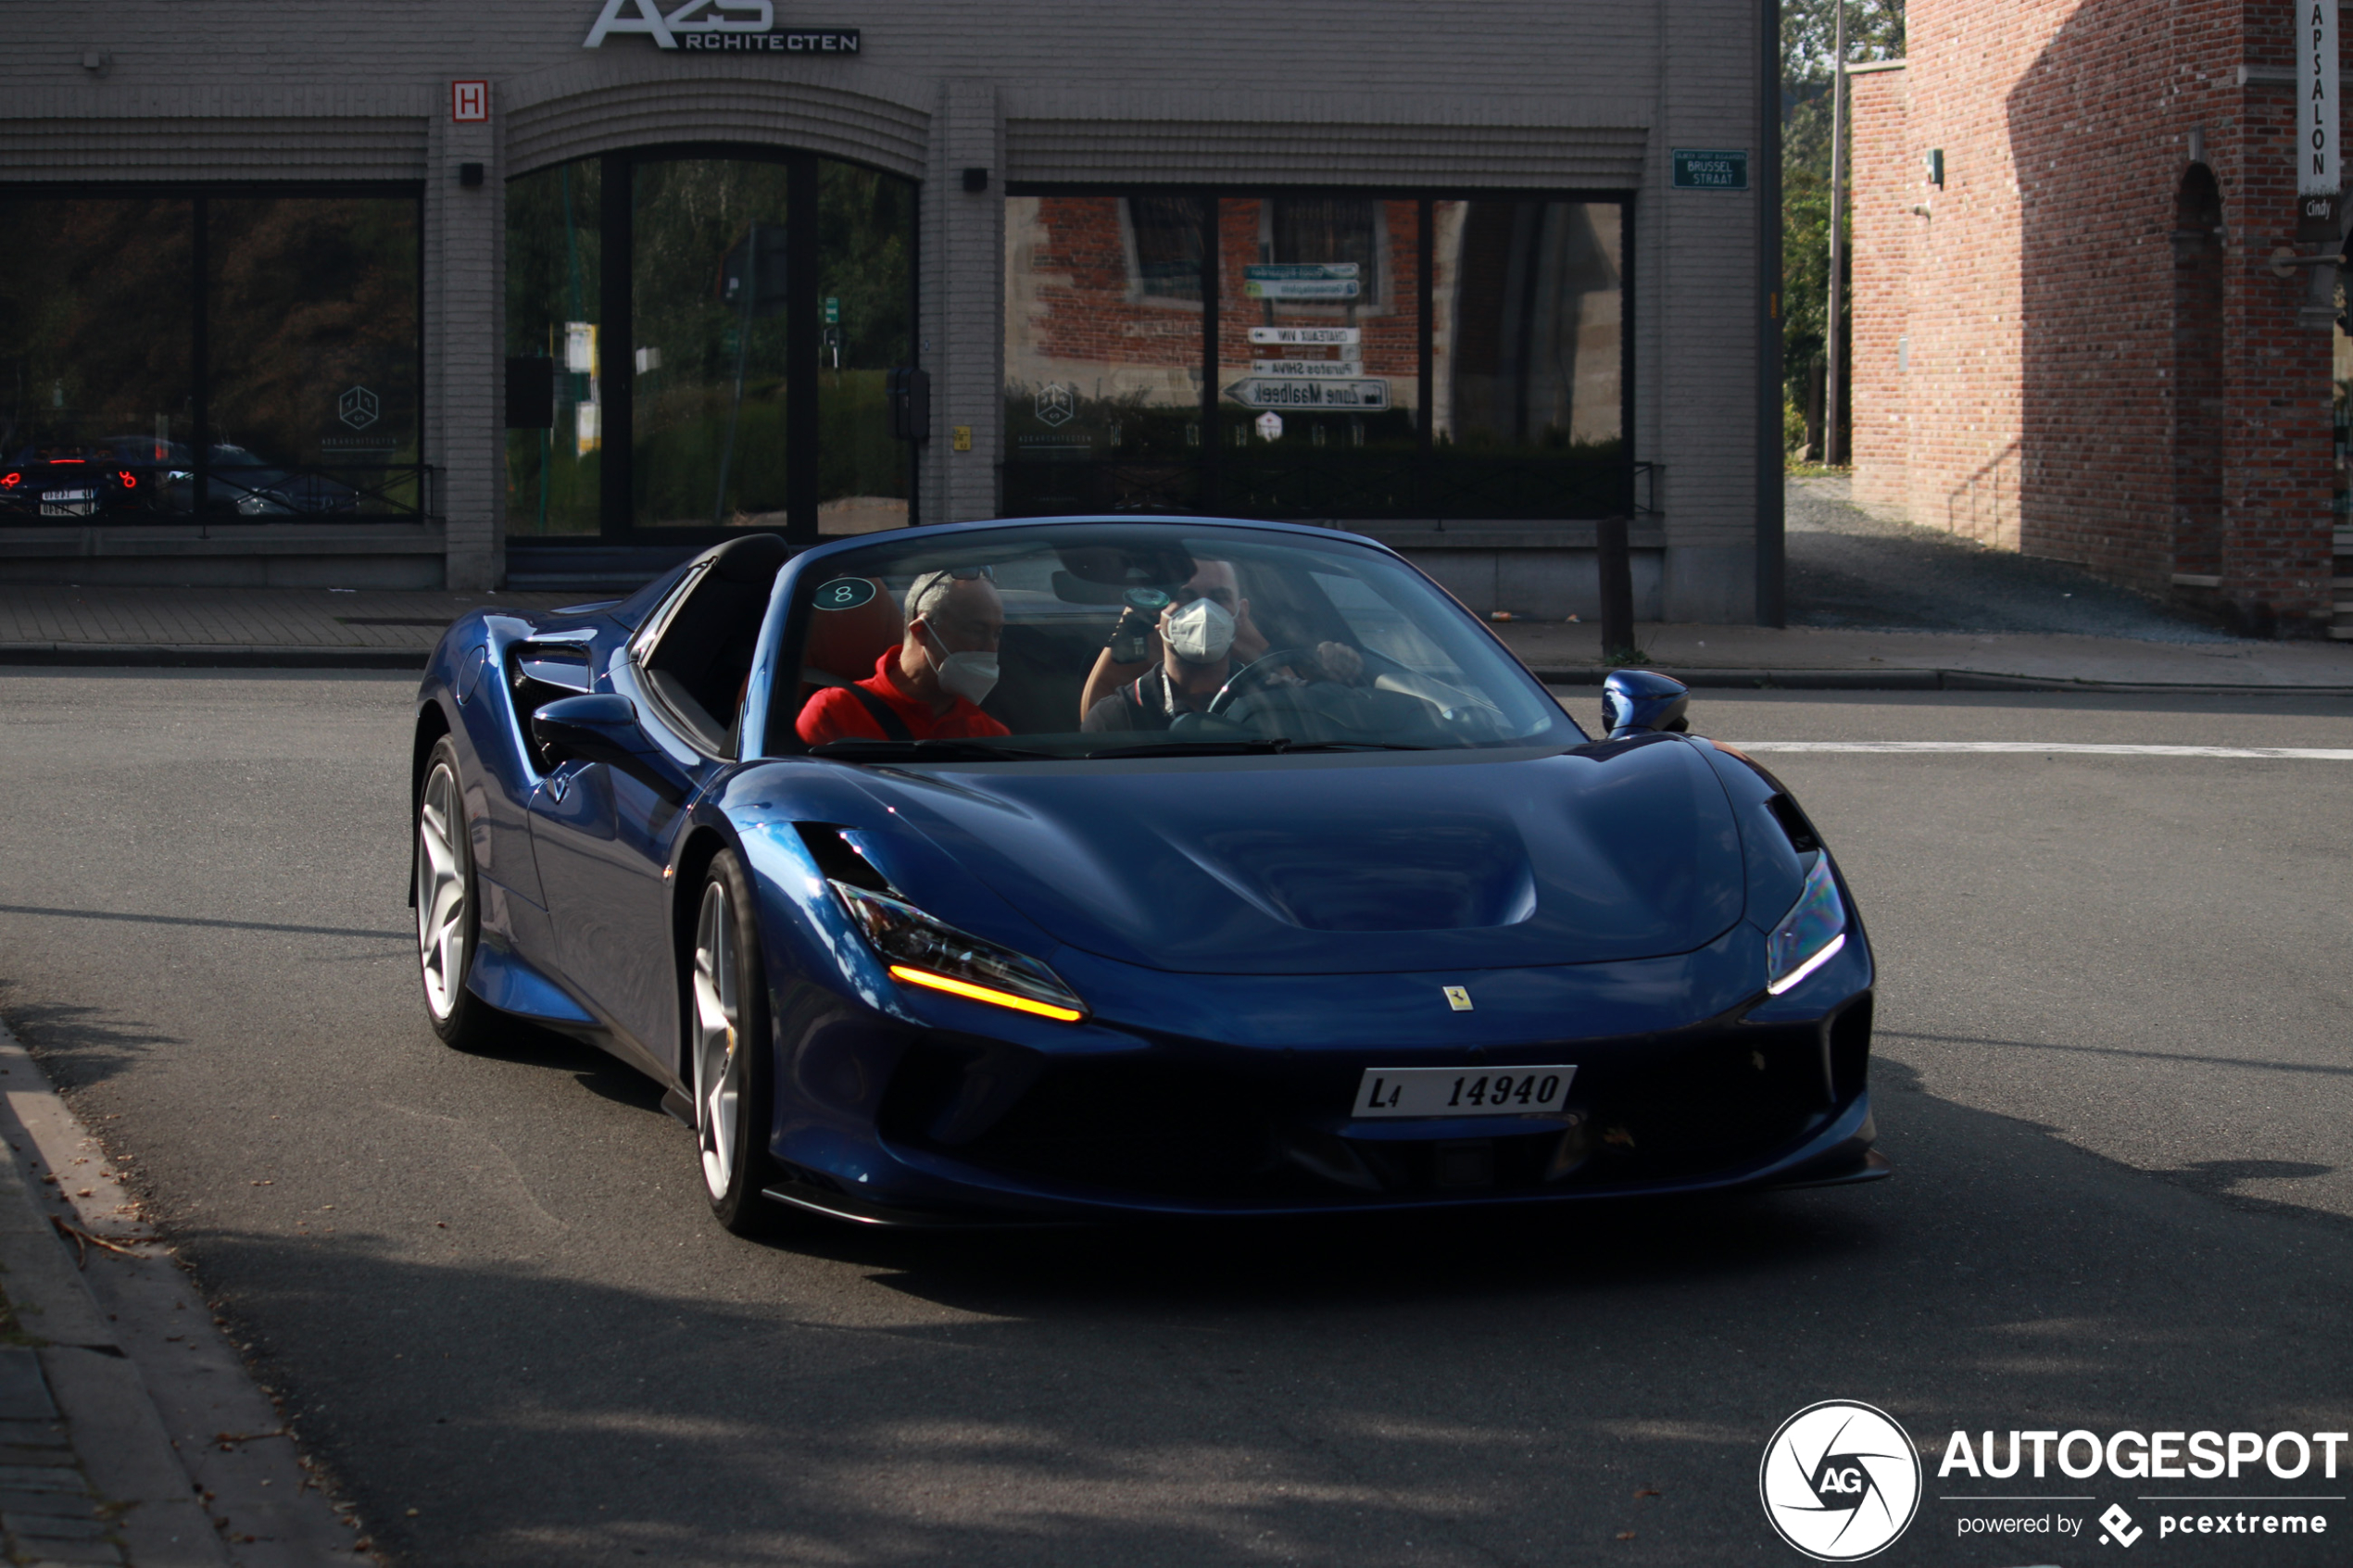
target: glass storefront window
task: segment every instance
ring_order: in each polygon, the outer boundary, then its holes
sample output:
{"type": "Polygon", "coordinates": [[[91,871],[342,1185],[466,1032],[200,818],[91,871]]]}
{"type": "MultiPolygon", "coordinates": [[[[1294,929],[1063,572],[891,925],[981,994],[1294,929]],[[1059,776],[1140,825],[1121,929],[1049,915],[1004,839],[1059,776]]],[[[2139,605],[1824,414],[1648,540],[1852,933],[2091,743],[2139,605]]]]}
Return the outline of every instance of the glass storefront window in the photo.
{"type": "Polygon", "coordinates": [[[1419,451],[1419,204],[1413,200],[1269,195],[1225,198],[1220,207],[1223,282],[1236,300],[1221,319],[1219,379],[1230,446],[1219,504],[1226,509],[1272,516],[1382,516],[1412,511],[1419,451]]]}
{"type": "Polygon", "coordinates": [[[892,437],[886,397],[887,373],[893,367],[912,364],[914,187],[910,182],[836,160],[819,160],[819,295],[820,324],[818,524],[822,535],[837,536],[903,526],[909,521],[912,468],[907,444],[892,437]]]}
{"type": "Polygon", "coordinates": [[[78,518],[120,521],[319,519],[422,515],[427,506],[420,448],[421,277],[419,205],[414,194],[211,194],[197,187],[184,194],[0,197],[0,521],[30,526],[78,518]]]}
{"type": "Polygon", "coordinates": [[[552,428],[508,432],[508,529],[514,534],[595,534],[599,529],[602,364],[598,328],[601,279],[601,164],[587,158],[517,178],[508,184],[506,280],[508,355],[552,360],[555,398],[552,428]]]}
{"type": "Polygon", "coordinates": [[[1524,201],[1466,201],[1437,204],[1438,374],[1434,377],[1438,440],[1466,448],[1598,452],[1615,448],[1622,433],[1621,209],[1614,204],[1524,201]]]}
{"type": "Polygon", "coordinates": [[[787,168],[781,162],[698,158],[639,161],[635,164],[632,282],[634,521],[638,526],[743,527],[782,530],[786,519],[787,168]]]}
{"type": "Polygon", "coordinates": [[[891,432],[890,371],[913,363],[915,190],[912,182],[860,166],[780,149],[679,148],[623,151],[520,175],[508,183],[508,354],[558,361],[554,429],[508,433],[511,533],[684,540],[691,531],[772,530],[809,538],[902,526],[912,520],[913,451],[891,432]]]}
{"type": "Polygon", "coordinates": [[[1202,245],[1207,206],[1192,196],[1011,196],[1006,203],[1005,412],[1009,483],[1019,489],[1018,508],[1032,514],[1110,508],[1191,509],[1199,498],[1198,457],[1202,442],[1202,245]]]}
{"type": "Polygon", "coordinates": [[[208,396],[213,494],[245,516],[374,515],[418,508],[420,289],[417,203],[407,197],[213,197],[208,243],[208,396]]]}
{"type": "Polygon", "coordinates": [[[1631,470],[1625,440],[1624,208],[1615,203],[1522,200],[1472,200],[1434,203],[1432,375],[1433,481],[1454,506],[1486,507],[1502,515],[1588,515],[1631,507],[1631,470]]]}
{"type": "Polygon", "coordinates": [[[1015,191],[1007,203],[1005,511],[1015,516],[1095,509],[1194,508],[1271,518],[1594,518],[1634,509],[1633,463],[1626,441],[1625,204],[1616,199],[1451,198],[1276,192],[1076,194],[1015,191]]]}
{"type": "Polygon", "coordinates": [[[152,515],[171,506],[170,473],[185,467],[193,431],[193,204],[186,199],[38,200],[0,201],[0,521],[36,524],[82,517],[152,515]]]}

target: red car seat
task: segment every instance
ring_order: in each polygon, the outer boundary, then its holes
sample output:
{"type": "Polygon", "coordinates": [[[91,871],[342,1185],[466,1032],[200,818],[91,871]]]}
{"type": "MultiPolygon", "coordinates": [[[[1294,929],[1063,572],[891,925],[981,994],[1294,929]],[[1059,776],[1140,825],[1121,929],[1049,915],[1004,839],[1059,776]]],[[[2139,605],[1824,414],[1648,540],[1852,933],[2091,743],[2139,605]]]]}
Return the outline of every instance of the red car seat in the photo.
{"type": "Polygon", "coordinates": [[[875,592],[862,603],[843,609],[814,608],[802,651],[800,703],[795,709],[796,716],[821,686],[849,684],[871,677],[885,649],[899,646],[904,633],[900,609],[880,580],[868,579],[875,592]]]}

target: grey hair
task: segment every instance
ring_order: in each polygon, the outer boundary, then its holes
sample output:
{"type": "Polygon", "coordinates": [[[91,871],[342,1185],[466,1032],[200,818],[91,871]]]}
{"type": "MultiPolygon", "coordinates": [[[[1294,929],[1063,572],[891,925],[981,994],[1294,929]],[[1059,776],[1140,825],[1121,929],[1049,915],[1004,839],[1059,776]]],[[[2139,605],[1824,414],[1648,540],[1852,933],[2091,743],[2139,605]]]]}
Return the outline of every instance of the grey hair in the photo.
{"type": "Polygon", "coordinates": [[[904,620],[908,624],[920,618],[926,618],[953,589],[957,581],[948,569],[926,572],[917,577],[910,586],[904,601],[904,620]]]}

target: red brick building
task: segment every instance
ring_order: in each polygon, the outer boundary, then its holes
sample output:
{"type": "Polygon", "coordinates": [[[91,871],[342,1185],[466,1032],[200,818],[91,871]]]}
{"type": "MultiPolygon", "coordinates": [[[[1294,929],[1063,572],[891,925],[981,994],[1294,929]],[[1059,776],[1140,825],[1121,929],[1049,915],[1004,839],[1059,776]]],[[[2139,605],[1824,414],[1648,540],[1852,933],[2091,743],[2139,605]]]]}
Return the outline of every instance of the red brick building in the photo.
{"type": "Polygon", "coordinates": [[[2333,269],[2274,275],[2271,253],[2296,240],[2296,12],[2286,0],[1911,0],[1906,58],[1853,75],[1853,445],[1856,498],[2000,547],[2076,562],[2115,582],[2224,611],[2251,632],[2352,637],[2353,581],[2353,536],[2344,529],[2343,337],[2330,326],[2333,269]]]}

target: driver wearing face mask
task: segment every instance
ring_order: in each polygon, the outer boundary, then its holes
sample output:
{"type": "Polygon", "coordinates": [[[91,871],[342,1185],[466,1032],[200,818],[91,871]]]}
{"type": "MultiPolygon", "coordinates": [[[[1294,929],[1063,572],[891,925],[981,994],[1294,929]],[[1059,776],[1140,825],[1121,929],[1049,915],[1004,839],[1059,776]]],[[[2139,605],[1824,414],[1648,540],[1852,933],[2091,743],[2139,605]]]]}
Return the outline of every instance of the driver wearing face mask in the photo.
{"type": "MultiPolygon", "coordinates": [[[[1161,660],[1132,681],[1115,687],[1086,707],[1081,728],[1087,732],[1166,730],[1180,712],[1203,710],[1238,665],[1266,652],[1266,642],[1250,623],[1248,601],[1240,597],[1235,569],[1228,561],[1201,560],[1192,576],[1163,611],[1156,628],[1162,654],[1161,660]]],[[[1101,687],[1099,678],[1088,684],[1090,696],[1101,687]]],[[[1106,665],[1099,659],[1097,676],[1103,674],[1106,665]]]]}
{"type": "Polygon", "coordinates": [[[977,708],[998,680],[998,651],[1004,618],[1000,598],[985,568],[961,568],[925,573],[915,580],[905,596],[905,638],[878,658],[874,676],[849,685],[822,689],[805,707],[795,727],[801,739],[812,746],[846,739],[983,738],[1007,735],[1007,727],[977,708]]]}

